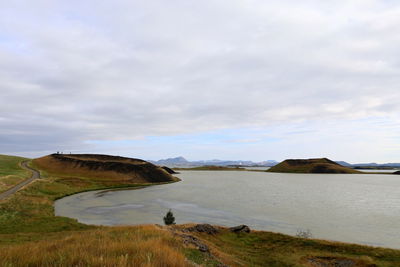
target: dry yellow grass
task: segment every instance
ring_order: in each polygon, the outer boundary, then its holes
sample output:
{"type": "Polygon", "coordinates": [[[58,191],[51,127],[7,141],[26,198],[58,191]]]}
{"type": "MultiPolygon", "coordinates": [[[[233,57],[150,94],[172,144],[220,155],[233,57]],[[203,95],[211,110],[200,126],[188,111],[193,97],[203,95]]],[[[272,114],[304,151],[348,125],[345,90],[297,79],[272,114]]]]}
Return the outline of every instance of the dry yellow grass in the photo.
{"type": "Polygon", "coordinates": [[[99,229],[87,231],[69,233],[65,233],[57,240],[32,242],[4,247],[0,249],[0,266],[115,266],[144,266],[175,267],[192,266],[185,258],[182,252],[182,243],[174,237],[167,231],[157,228],[157,226],[149,225],[148,226],[126,227],[106,227],[99,229]]]}

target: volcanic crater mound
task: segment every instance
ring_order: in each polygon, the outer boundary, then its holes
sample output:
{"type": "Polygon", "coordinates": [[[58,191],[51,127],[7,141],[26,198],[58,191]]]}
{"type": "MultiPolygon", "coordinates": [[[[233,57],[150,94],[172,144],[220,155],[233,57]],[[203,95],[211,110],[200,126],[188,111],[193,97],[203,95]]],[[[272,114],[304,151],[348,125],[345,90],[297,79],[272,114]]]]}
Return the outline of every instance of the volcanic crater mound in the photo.
{"type": "Polygon", "coordinates": [[[175,181],[178,179],[174,177],[164,169],[149,162],[140,159],[106,155],[94,154],[53,154],[40,158],[34,160],[34,164],[38,166],[39,168],[54,174],[77,176],[100,179],[108,179],[141,183],[154,183],[175,181]]]}
{"type": "Polygon", "coordinates": [[[326,158],[319,158],[315,159],[289,159],[282,162],[270,168],[267,172],[272,172],[295,173],[340,173],[345,174],[356,173],[360,173],[360,172],[350,168],[341,165],[333,161],[326,158]]]}

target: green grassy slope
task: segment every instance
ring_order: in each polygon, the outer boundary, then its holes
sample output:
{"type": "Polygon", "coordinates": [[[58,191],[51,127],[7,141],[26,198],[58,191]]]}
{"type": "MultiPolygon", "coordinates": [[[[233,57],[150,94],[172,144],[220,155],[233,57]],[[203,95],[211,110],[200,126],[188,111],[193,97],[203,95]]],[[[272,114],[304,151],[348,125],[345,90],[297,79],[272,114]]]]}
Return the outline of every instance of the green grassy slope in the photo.
{"type": "Polygon", "coordinates": [[[27,158],[19,157],[16,156],[0,155],[0,192],[6,191],[8,189],[30,177],[30,172],[21,168],[19,164],[23,161],[28,160],[27,158]]]}

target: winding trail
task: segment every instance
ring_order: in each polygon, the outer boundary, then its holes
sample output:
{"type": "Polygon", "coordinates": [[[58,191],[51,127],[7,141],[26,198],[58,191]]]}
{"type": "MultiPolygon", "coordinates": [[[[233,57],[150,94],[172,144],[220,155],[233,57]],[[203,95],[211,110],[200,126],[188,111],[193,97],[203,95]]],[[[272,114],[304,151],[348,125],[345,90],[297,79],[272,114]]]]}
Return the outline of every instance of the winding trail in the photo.
{"type": "Polygon", "coordinates": [[[13,187],[2,193],[0,193],[0,201],[8,197],[13,194],[19,190],[23,187],[29,184],[35,180],[40,178],[40,172],[32,168],[27,165],[28,161],[25,161],[21,162],[21,167],[31,172],[32,172],[32,177],[20,183],[13,187]]]}

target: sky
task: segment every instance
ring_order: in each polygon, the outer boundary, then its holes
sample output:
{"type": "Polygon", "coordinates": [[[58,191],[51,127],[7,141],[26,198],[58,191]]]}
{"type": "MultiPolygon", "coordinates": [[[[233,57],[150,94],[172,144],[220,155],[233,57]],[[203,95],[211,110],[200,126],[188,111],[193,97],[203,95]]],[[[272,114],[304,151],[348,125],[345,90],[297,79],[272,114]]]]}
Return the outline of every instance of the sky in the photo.
{"type": "Polygon", "coordinates": [[[11,1],[0,0],[0,154],[7,154],[36,157],[59,151],[66,153],[99,153],[151,159],[183,156],[189,160],[220,159],[261,161],[274,159],[327,157],[352,163],[369,162],[400,162],[400,2],[391,0],[341,0],[331,1],[309,0],[229,0],[170,0],[59,1],[55,0],[11,1]]]}

